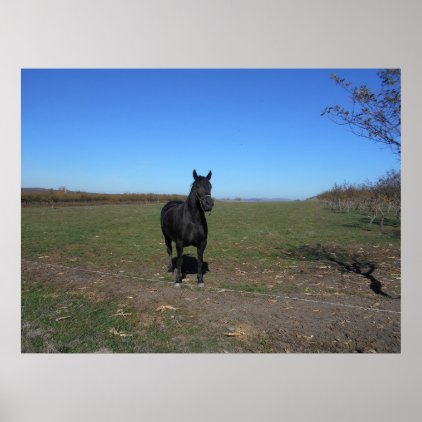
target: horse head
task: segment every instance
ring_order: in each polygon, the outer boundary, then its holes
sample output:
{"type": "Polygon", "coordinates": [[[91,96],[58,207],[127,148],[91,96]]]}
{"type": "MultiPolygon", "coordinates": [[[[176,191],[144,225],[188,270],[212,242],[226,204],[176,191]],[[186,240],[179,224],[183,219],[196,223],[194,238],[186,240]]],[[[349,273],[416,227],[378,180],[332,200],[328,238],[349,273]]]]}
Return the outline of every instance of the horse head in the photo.
{"type": "Polygon", "coordinates": [[[214,202],[211,196],[211,192],[212,186],[210,181],[212,174],[211,170],[206,177],[197,174],[196,170],[193,170],[194,183],[192,185],[192,192],[196,197],[203,211],[211,211],[214,205],[214,202]]]}

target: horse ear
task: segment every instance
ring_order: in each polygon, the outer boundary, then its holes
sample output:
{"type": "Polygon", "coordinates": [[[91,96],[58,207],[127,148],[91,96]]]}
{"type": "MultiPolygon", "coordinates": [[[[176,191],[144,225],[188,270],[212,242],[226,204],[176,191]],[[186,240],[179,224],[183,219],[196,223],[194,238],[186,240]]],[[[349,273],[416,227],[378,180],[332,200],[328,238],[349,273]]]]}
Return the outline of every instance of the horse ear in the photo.
{"type": "Polygon", "coordinates": [[[193,177],[196,181],[198,178],[198,176],[196,171],[194,168],[193,173],[193,177]]]}
{"type": "Polygon", "coordinates": [[[210,180],[212,175],[212,171],[209,171],[208,175],[205,177],[209,180],[210,180]]]}

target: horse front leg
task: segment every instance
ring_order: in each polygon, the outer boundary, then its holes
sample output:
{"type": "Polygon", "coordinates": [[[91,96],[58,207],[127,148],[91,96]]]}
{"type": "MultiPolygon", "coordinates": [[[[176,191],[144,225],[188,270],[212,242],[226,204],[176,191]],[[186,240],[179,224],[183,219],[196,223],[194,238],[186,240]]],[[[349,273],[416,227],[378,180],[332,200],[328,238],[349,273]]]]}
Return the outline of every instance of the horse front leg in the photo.
{"type": "Polygon", "coordinates": [[[197,275],[198,283],[198,287],[204,287],[203,272],[203,254],[208,241],[204,240],[197,249],[198,272],[197,275]]]}
{"type": "Polygon", "coordinates": [[[183,257],[183,243],[181,242],[176,242],[177,258],[177,263],[176,280],[175,284],[176,288],[181,286],[182,276],[182,270],[181,272],[183,257]]]}
{"type": "Polygon", "coordinates": [[[170,238],[166,236],[165,235],[165,240],[168,257],[168,264],[167,268],[168,272],[173,272],[172,253],[172,242],[170,238]]]}

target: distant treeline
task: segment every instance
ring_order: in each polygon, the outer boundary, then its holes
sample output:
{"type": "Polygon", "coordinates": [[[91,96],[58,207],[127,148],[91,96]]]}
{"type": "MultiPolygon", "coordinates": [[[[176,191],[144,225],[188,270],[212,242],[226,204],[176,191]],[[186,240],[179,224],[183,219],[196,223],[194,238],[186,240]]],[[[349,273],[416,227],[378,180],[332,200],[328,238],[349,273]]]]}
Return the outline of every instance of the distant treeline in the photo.
{"type": "Polygon", "coordinates": [[[125,194],[106,194],[68,191],[64,189],[37,190],[21,189],[21,202],[22,206],[43,206],[68,205],[105,204],[140,203],[145,204],[149,203],[166,202],[170,200],[179,200],[184,201],[186,196],[174,194],[156,194],[152,193],[142,194],[129,193],[125,194]]]}
{"type": "Polygon", "coordinates": [[[400,219],[401,209],[401,173],[393,170],[388,172],[385,176],[381,177],[374,183],[368,182],[358,185],[347,183],[342,185],[336,184],[330,189],[320,194],[315,198],[331,208],[340,212],[358,212],[367,216],[371,225],[378,217],[381,231],[383,231],[383,225],[386,217],[392,217],[400,219]]]}

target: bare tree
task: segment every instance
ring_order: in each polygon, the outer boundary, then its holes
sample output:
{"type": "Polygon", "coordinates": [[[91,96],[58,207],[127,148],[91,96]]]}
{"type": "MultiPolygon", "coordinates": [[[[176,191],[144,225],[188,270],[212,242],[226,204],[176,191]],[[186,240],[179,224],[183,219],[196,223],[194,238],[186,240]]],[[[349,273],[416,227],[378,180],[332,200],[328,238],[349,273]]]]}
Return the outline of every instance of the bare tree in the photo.
{"type": "Polygon", "coordinates": [[[347,126],[350,131],[359,136],[364,137],[378,143],[384,144],[390,146],[395,153],[400,157],[401,151],[401,73],[400,69],[387,69],[377,72],[377,74],[381,81],[381,88],[379,92],[374,92],[365,85],[353,87],[351,83],[340,77],[335,74],[330,75],[334,82],[347,92],[352,102],[351,110],[348,110],[339,105],[327,107],[322,111],[321,116],[325,115],[337,124],[347,126]]]}
{"type": "Polygon", "coordinates": [[[399,171],[391,170],[381,177],[374,183],[369,182],[359,185],[354,185],[347,183],[340,185],[336,184],[329,190],[322,193],[317,196],[318,199],[330,207],[340,212],[349,212],[352,210],[366,215],[369,219],[370,226],[377,217],[379,220],[380,231],[384,233],[384,225],[386,217],[392,217],[400,219],[401,205],[401,176],[399,171]]]}

